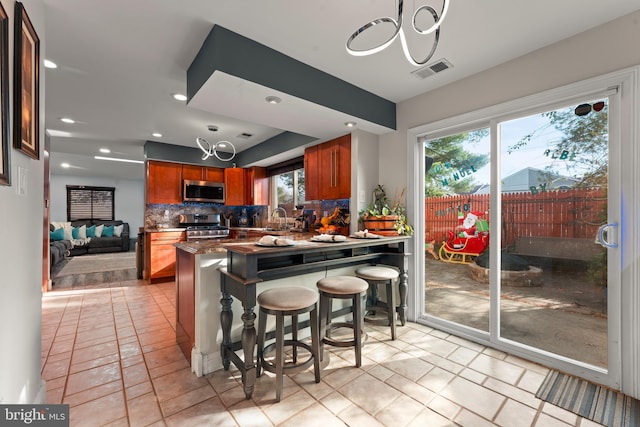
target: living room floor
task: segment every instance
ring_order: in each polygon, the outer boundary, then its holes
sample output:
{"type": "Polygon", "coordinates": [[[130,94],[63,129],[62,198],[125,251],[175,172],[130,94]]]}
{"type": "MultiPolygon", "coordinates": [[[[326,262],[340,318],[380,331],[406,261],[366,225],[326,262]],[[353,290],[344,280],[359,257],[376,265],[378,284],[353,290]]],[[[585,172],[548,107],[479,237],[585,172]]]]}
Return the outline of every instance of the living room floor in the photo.
{"type": "Polygon", "coordinates": [[[42,375],[47,384],[47,404],[70,404],[70,426],[344,426],[522,426],[572,426],[587,427],[600,425],[535,398],[535,393],[549,369],[416,323],[398,327],[398,340],[390,341],[387,327],[367,326],[368,340],[363,349],[362,368],[353,367],[353,349],[326,347],[321,383],[315,384],[312,369],[285,379],[282,402],[275,403],[274,378],[268,372],[258,379],[252,400],[245,400],[239,371],[232,367],[230,371],[220,370],[200,378],[196,377],[175,341],[175,282],[151,285],[140,280],[106,282],[95,279],[94,283],[53,290],[44,295],[42,305],[42,375]]]}

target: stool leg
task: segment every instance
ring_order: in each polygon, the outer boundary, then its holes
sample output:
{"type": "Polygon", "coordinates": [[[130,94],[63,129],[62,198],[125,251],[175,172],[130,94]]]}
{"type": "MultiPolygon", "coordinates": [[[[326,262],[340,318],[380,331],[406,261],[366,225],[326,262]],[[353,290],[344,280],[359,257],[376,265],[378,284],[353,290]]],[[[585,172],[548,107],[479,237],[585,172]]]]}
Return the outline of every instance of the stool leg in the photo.
{"type": "Polygon", "coordinates": [[[267,314],[260,309],[259,316],[258,332],[257,345],[257,354],[256,373],[257,377],[260,377],[262,372],[262,363],[264,359],[264,346],[266,330],[266,322],[267,314]]]}
{"type": "Polygon", "coordinates": [[[332,317],[331,319],[332,312],[332,308],[333,298],[329,296],[325,296],[325,308],[326,324],[325,335],[322,336],[332,337],[331,336],[331,329],[332,317]]]}
{"type": "Polygon", "coordinates": [[[315,382],[318,383],[320,382],[320,362],[321,358],[320,351],[319,339],[318,322],[318,314],[317,305],[315,305],[313,310],[310,313],[310,324],[312,343],[312,348],[314,360],[314,366],[315,382]]]}
{"type": "Polygon", "coordinates": [[[282,393],[283,385],[284,357],[284,320],[282,314],[278,313],[276,316],[276,358],[275,362],[276,366],[276,401],[280,402],[282,393]]]}
{"type": "Polygon", "coordinates": [[[386,285],[387,299],[388,300],[387,307],[388,316],[391,332],[391,336],[392,340],[396,340],[396,304],[395,291],[393,288],[393,281],[389,280],[386,285]]]}
{"type": "MultiPolygon", "coordinates": [[[[291,325],[292,331],[292,338],[293,342],[298,340],[298,332],[297,328],[298,324],[298,316],[296,315],[292,315],[292,321],[291,325]]],[[[297,345],[293,345],[293,362],[297,364],[297,345]]]]}
{"type": "Polygon", "coordinates": [[[353,315],[354,331],[355,351],[356,367],[360,367],[361,365],[362,334],[363,323],[362,320],[362,304],[361,302],[362,298],[362,294],[357,294],[352,298],[353,304],[353,315]]]}
{"type": "Polygon", "coordinates": [[[327,321],[326,311],[327,301],[326,302],[327,297],[321,291],[320,296],[319,307],[320,307],[318,315],[319,319],[319,352],[320,360],[323,361],[324,349],[324,343],[323,339],[326,335],[327,321]]]}

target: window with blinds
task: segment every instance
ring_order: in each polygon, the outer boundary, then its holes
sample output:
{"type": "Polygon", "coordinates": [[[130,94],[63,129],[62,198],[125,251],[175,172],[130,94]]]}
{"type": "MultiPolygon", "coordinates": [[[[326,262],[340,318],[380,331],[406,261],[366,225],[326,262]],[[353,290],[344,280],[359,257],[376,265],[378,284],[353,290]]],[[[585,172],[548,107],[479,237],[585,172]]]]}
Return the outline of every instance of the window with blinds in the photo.
{"type": "Polygon", "coordinates": [[[71,186],[67,185],[67,221],[82,220],[114,220],[115,210],[114,202],[115,188],[109,187],[71,186]]]}

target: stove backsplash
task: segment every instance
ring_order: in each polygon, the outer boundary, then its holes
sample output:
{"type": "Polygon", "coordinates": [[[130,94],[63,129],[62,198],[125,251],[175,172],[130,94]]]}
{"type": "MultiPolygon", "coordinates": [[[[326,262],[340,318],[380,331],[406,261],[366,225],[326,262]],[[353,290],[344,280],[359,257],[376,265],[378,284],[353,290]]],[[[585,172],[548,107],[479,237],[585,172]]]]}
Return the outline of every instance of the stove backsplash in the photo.
{"type": "Polygon", "coordinates": [[[250,227],[262,227],[266,226],[268,213],[268,206],[227,206],[212,204],[186,204],[182,205],[168,204],[147,204],[145,212],[145,228],[151,229],[162,228],[175,228],[179,226],[179,214],[212,214],[219,213],[221,217],[221,225],[225,225],[225,217],[231,218],[231,227],[238,227],[240,218],[245,208],[250,227]]]}

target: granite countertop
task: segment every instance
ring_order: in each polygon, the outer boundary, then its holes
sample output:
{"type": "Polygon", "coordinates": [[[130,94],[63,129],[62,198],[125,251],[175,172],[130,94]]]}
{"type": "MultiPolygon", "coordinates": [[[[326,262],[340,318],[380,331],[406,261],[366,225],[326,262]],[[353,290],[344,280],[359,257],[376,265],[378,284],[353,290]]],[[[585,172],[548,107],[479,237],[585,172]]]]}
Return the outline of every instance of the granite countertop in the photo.
{"type": "Polygon", "coordinates": [[[185,231],[185,228],[178,227],[175,227],[171,228],[145,228],[144,231],[147,232],[180,232],[185,231]]]}
{"type": "MultiPolygon", "coordinates": [[[[203,254],[226,253],[226,248],[231,246],[246,245],[253,245],[261,238],[255,237],[253,238],[247,238],[229,239],[225,238],[219,239],[209,239],[180,242],[174,244],[175,247],[184,251],[194,254],[203,254]]],[[[295,233],[287,233],[286,238],[293,240],[299,240],[306,241],[314,235],[314,233],[305,233],[297,232],[295,233]]]]}

